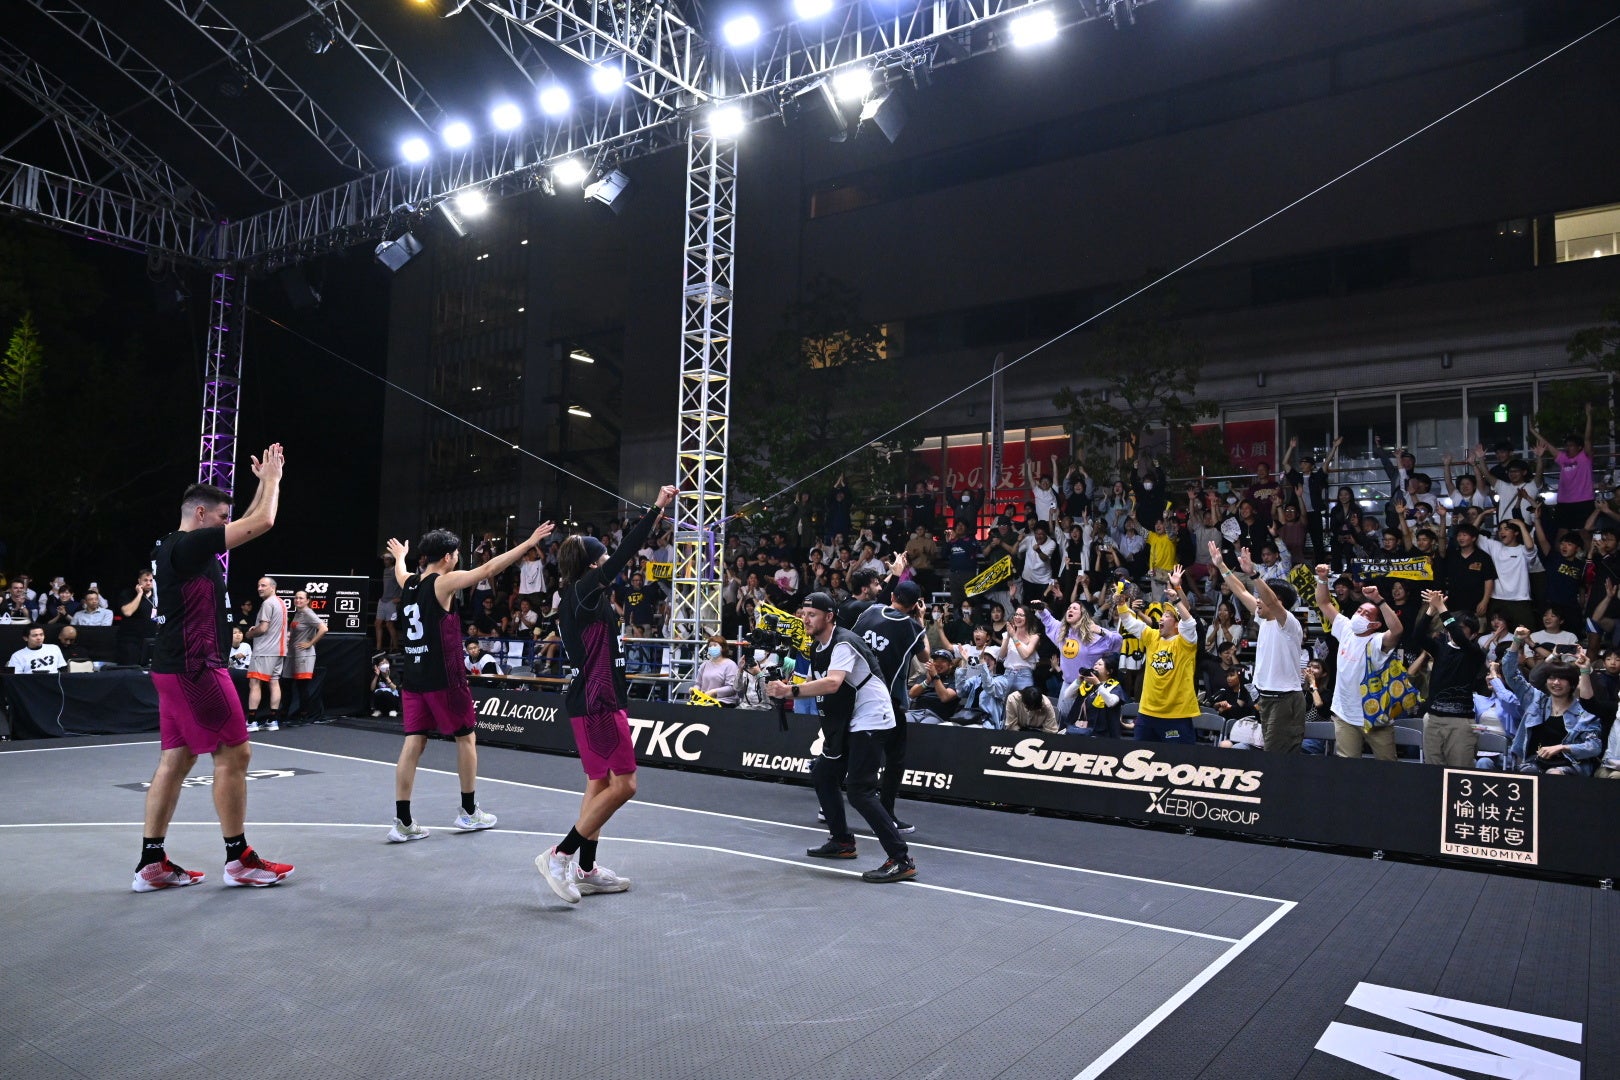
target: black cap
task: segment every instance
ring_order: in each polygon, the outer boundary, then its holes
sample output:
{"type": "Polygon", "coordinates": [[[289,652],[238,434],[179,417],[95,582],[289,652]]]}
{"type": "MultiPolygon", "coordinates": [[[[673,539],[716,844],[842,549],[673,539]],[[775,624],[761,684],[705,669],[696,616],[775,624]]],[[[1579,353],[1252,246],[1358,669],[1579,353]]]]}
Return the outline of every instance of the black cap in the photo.
{"type": "Polygon", "coordinates": [[[951,661],[955,659],[955,655],[950,649],[934,649],[931,654],[932,658],[936,660],[940,660],[951,661]]]}
{"type": "Polygon", "coordinates": [[[831,614],[837,614],[837,604],[827,592],[817,591],[809,594],[804,598],[801,604],[801,608],[808,608],[831,614]]]}
{"type": "Polygon", "coordinates": [[[917,603],[922,597],[922,591],[915,581],[909,579],[899,582],[894,588],[892,594],[893,600],[909,606],[917,603]]]}

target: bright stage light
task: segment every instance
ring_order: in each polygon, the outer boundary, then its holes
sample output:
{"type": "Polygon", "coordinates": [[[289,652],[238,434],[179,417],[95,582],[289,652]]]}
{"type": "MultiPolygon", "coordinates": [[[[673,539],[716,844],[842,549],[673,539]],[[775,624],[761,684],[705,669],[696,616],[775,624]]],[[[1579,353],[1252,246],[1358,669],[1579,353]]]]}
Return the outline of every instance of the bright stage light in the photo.
{"type": "Polygon", "coordinates": [[[522,125],[524,119],[522,111],[516,104],[509,102],[502,102],[494,107],[491,111],[491,121],[495,128],[502,131],[513,131],[522,125]]]}
{"type": "Polygon", "coordinates": [[[746,121],[742,111],[737,105],[723,105],[712,110],[709,115],[709,129],[712,136],[719,138],[734,138],[742,132],[746,121]]]}
{"type": "Polygon", "coordinates": [[[558,162],[553,166],[552,175],[555,182],[565,186],[578,186],[588,177],[588,170],[585,165],[576,159],[569,158],[558,162]]]}
{"type": "Polygon", "coordinates": [[[566,88],[558,84],[550,84],[540,90],[538,97],[538,105],[545,114],[552,116],[558,116],[567,112],[571,106],[571,97],[566,88]]]}
{"type": "Polygon", "coordinates": [[[831,11],[834,5],[832,0],[794,0],[794,9],[798,18],[807,20],[819,18],[831,11]]]}
{"type": "Polygon", "coordinates": [[[756,41],[762,33],[759,21],[751,14],[741,14],[726,21],[722,26],[722,35],[727,44],[733,47],[741,47],[756,41]]]}
{"type": "Polygon", "coordinates": [[[838,101],[846,103],[860,103],[869,94],[872,86],[872,71],[864,67],[855,67],[838,72],[832,79],[832,86],[838,101]]]}
{"type": "Polygon", "coordinates": [[[455,198],[454,202],[457,212],[466,217],[478,217],[487,211],[489,204],[486,196],[482,190],[473,189],[461,192],[455,198]]]}
{"type": "Polygon", "coordinates": [[[1015,46],[1022,47],[1048,42],[1056,38],[1058,29],[1055,13],[1049,8],[1044,8],[1013,18],[1008,25],[1012,42],[1015,46]]]}
{"type": "Polygon", "coordinates": [[[606,96],[616,93],[625,81],[625,71],[620,63],[609,61],[592,68],[590,77],[593,88],[600,94],[606,96]]]}
{"type": "Polygon", "coordinates": [[[444,126],[441,132],[441,136],[446,146],[455,149],[461,148],[469,145],[473,137],[471,129],[466,123],[459,121],[452,121],[444,126]]]}
{"type": "Polygon", "coordinates": [[[426,161],[431,155],[431,149],[426,140],[420,137],[412,137],[403,141],[400,147],[401,156],[407,163],[416,164],[426,161]]]}
{"type": "Polygon", "coordinates": [[[570,415],[581,418],[588,419],[592,418],[592,413],[584,407],[576,405],[569,407],[567,411],[570,415]]]}

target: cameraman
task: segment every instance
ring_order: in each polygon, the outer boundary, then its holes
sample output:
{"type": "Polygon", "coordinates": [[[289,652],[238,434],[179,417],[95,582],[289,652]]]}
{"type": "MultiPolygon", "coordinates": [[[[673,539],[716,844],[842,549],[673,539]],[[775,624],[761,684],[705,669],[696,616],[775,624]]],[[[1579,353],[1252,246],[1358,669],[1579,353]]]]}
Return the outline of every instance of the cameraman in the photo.
{"type": "Polygon", "coordinates": [[[766,690],[774,699],[820,697],[823,746],[812,767],[813,782],[831,835],[825,844],[807,851],[808,856],[851,860],[856,857],[855,837],[848,827],[840,786],[847,779],[848,802],[860,813],[885,849],[888,859],[882,866],[861,875],[867,882],[888,883],[913,878],[917,872],[906,845],[878,797],[878,773],[888,732],[897,722],[878,662],[864,641],[851,631],[835,626],[836,604],[826,593],[813,592],[804,599],[801,615],[812,640],[810,663],[811,679],[802,685],[772,680],[766,690]]]}

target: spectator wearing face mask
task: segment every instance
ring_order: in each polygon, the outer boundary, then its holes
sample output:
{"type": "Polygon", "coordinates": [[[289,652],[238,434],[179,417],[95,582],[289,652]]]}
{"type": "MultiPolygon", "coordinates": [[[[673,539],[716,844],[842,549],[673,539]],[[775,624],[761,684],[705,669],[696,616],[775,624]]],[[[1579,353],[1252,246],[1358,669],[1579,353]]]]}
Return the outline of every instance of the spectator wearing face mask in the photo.
{"type": "Polygon", "coordinates": [[[961,529],[954,525],[946,528],[944,548],[940,553],[943,563],[943,586],[956,594],[976,573],[980,549],[979,543],[961,529]]]}
{"type": "Polygon", "coordinates": [[[1135,514],[1137,520],[1144,529],[1150,529],[1163,517],[1168,497],[1168,487],[1166,475],[1157,457],[1149,461],[1139,457],[1137,470],[1132,474],[1133,490],[1136,499],[1135,514]]]}
{"type": "Polygon", "coordinates": [[[703,662],[699,665],[694,682],[694,688],[716,699],[726,706],[734,706],[737,701],[738,666],[731,658],[729,644],[720,635],[711,635],[703,662]]]}

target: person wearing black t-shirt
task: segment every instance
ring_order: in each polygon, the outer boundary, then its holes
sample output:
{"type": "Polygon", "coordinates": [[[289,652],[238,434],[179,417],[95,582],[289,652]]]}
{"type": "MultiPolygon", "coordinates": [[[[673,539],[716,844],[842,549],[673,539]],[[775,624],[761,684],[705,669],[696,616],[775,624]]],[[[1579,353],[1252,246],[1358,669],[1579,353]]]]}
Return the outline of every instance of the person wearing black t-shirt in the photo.
{"type": "Polygon", "coordinates": [[[157,633],[154,621],[155,603],[153,597],[154,579],[151,570],[143,570],[138,574],[134,587],[126,590],[121,594],[115,620],[116,661],[121,665],[138,666],[144,662],[147,642],[157,633]]]}
{"type": "Polygon", "coordinates": [[[1492,597],[1497,573],[1491,556],[1477,546],[1479,531],[1473,524],[1464,523],[1457,526],[1455,542],[1441,564],[1441,579],[1451,610],[1470,611],[1478,618],[1484,619],[1492,597]]]}
{"type": "Polygon", "coordinates": [[[261,887],[278,884],[292,874],[294,866],[262,859],[245,841],[246,775],[251,754],[244,711],[226,666],[230,647],[225,581],[217,556],[269,531],[276,518],[284,459],[281,444],[273,444],[251,462],[252,474],[261,481],[251,504],[241,519],[231,521],[231,494],[211,485],[193,484],[183,496],[179,529],[160,540],[153,552],[155,575],[143,573],[133,600],[124,606],[126,619],[157,595],[161,621],[152,661],[152,680],[158,696],[162,753],[146,795],[143,844],[132,887],[138,893],[197,884],[205,875],[200,871],[188,871],[167,859],[164,842],[184,781],[201,753],[212,754],[212,792],[226,847],[225,885],[261,887]]]}
{"type": "Polygon", "coordinates": [[[857,620],[853,630],[863,639],[876,655],[889,691],[897,722],[884,741],[884,770],[879,794],[882,806],[894,820],[896,829],[901,834],[910,834],[915,827],[895,817],[895,802],[903,773],[906,748],[906,713],[910,706],[908,686],[912,656],[928,657],[926,631],[919,619],[922,595],[919,586],[909,579],[895,585],[889,606],[870,606],[857,620]]]}
{"type": "Polygon", "coordinates": [[[1486,691],[1485,677],[1488,659],[1478,642],[1479,624],[1476,616],[1470,611],[1449,610],[1448,595],[1436,590],[1423,591],[1429,617],[1428,626],[1439,629],[1425,635],[1425,648],[1432,660],[1424,725],[1424,762],[1458,768],[1473,768],[1477,759],[1478,740],[1474,725],[1476,717],[1474,694],[1486,691]]]}

